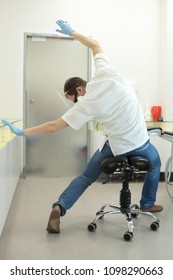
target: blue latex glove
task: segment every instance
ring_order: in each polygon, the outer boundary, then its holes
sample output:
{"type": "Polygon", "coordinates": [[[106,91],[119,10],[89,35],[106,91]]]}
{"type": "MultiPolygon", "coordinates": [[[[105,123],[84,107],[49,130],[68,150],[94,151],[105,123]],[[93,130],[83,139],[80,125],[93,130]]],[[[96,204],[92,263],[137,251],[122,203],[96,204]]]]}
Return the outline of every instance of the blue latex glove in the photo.
{"type": "Polygon", "coordinates": [[[19,136],[24,136],[24,130],[19,128],[16,128],[13,124],[6,120],[1,120],[2,122],[3,123],[8,126],[9,126],[9,127],[13,133],[19,136]]]}
{"type": "Polygon", "coordinates": [[[76,31],[70,26],[70,25],[67,21],[59,20],[56,21],[56,22],[59,26],[61,29],[57,29],[56,31],[61,33],[67,35],[71,36],[72,32],[76,31]]]}

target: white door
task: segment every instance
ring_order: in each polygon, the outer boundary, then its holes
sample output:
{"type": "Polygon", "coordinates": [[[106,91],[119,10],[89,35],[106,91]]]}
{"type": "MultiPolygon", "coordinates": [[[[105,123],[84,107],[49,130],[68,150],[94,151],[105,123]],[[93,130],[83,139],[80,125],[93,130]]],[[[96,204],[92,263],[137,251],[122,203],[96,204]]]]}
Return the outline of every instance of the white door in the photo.
{"type": "MultiPolygon", "coordinates": [[[[25,127],[31,127],[61,117],[64,112],[71,106],[64,96],[63,93],[64,82],[71,77],[78,76],[88,81],[89,52],[87,48],[71,38],[32,35],[26,35],[25,46],[25,86],[24,95],[26,116],[25,119],[25,127]]],[[[85,167],[87,162],[87,124],[78,131],[73,130],[69,127],[55,134],[40,136],[32,136],[26,137],[25,154],[25,175],[35,177],[48,177],[75,176],[81,173],[85,167]]]]}

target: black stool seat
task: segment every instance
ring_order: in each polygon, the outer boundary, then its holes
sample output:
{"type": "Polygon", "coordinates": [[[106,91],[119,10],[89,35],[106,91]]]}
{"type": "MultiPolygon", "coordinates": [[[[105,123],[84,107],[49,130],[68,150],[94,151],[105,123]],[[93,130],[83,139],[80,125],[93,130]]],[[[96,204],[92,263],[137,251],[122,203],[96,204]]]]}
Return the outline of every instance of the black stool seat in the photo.
{"type": "Polygon", "coordinates": [[[151,169],[152,165],[150,161],[147,158],[139,156],[133,156],[129,157],[125,156],[114,156],[116,157],[111,157],[104,160],[101,165],[102,171],[107,174],[113,174],[118,172],[122,174],[120,176],[122,183],[122,187],[120,191],[120,195],[119,206],[108,204],[103,205],[100,210],[96,213],[96,217],[88,226],[88,231],[95,231],[97,227],[96,223],[98,219],[102,219],[105,215],[110,214],[117,214],[119,213],[124,214],[127,221],[128,227],[128,231],[125,231],[124,238],[127,242],[133,238],[133,231],[134,227],[133,222],[133,218],[136,218],[140,214],[147,215],[155,219],[149,227],[153,230],[157,230],[159,227],[159,221],[156,216],[149,212],[140,211],[140,207],[136,204],[131,204],[131,193],[129,187],[129,182],[141,172],[147,172],[151,169]]]}
{"type": "Polygon", "coordinates": [[[152,166],[150,161],[146,158],[139,156],[123,157],[125,156],[114,156],[116,157],[111,157],[104,160],[101,165],[102,171],[107,174],[111,174],[117,171],[117,169],[123,169],[124,167],[124,171],[127,167],[130,167],[133,172],[135,168],[136,169],[139,171],[148,171],[152,166]]]}

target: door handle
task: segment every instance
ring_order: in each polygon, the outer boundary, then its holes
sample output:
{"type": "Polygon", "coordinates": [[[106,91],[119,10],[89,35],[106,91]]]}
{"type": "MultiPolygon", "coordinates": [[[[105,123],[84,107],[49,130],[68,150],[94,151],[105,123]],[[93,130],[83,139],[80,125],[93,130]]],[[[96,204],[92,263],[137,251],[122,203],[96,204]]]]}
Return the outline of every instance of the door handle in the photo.
{"type": "Polygon", "coordinates": [[[34,99],[30,99],[29,102],[31,104],[35,103],[34,102],[34,99]]]}

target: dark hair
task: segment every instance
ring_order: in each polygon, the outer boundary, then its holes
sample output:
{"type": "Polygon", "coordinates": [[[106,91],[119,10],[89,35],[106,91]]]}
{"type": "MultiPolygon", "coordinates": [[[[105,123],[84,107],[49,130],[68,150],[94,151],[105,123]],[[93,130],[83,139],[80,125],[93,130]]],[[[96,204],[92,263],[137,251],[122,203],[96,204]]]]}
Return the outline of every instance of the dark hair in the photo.
{"type": "Polygon", "coordinates": [[[76,87],[82,85],[82,86],[86,86],[87,82],[81,78],[79,77],[74,77],[70,78],[65,82],[64,87],[64,93],[67,94],[71,95],[75,95],[76,91],[76,87]]]}

